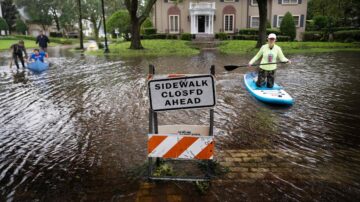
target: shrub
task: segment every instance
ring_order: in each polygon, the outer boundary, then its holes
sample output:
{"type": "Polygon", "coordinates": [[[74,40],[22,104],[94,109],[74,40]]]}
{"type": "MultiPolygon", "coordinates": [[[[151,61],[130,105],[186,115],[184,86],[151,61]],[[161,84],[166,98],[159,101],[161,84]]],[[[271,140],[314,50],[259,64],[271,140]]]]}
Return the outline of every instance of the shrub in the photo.
{"type": "MultiPolygon", "coordinates": [[[[237,40],[253,40],[257,41],[258,39],[258,35],[237,35],[232,37],[234,38],[232,39],[237,40]]],[[[278,35],[277,37],[277,41],[290,41],[290,37],[286,36],[278,35]]]]}
{"type": "Polygon", "coordinates": [[[72,44],[72,41],[68,39],[60,38],[51,38],[50,41],[56,43],[67,45],[72,44]]]}
{"type": "Polygon", "coordinates": [[[174,34],[167,34],[166,40],[167,39],[178,39],[178,35],[174,34]]]}
{"type": "Polygon", "coordinates": [[[35,42],[36,38],[35,36],[27,35],[14,35],[14,37],[18,38],[16,39],[29,40],[34,40],[35,42]]]}
{"type": "Polygon", "coordinates": [[[145,18],[147,19],[141,24],[140,34],[142,35],[145,34],[145,29],[148,28],[153,28],[153,25],[150,19],[149,18],[145,18]]]}
{"type": "Polygon", "coordinates": [[[167,34],[153,34],[149,35],[143,35],[142,34],[141,39],[167,39],[167,34]]]}
{"type": "Polygon", "coordinates": [[[149,28],[153,27],[153,24],[149,18],[148,18],[143,22],[142,27],[145,28],[149,28]]]}
{"type": "Polygon", "coordinates": [[[271,24],[267,19],[266,24],[266,28],[269,29],[271,28],[271,24]]]}
{"type": "Polygon", "coordinates": [[[241,29],[239,32],[240,35],[257,35],[259,30],[256,28],[247,28],[245,29],[241,29]]]}
{"type": "Polygon", "coordinates": [[[281,41],[279,42],[288,41],[292,41],[292,39],[288,36],[286,36],[278,35],[276,41],[281,41]]]}
{"type": "Polygon", "coordinates": [[[181,33],[180,39],[182,40],[186,40],[191,41],[192,39],[192,35],[189,33],[183,33],[182,35],[181,33]]]}
{"type": "Polygon", "coordinates": [[[318,31],[306,31],[308,32],[304,32],[303,35],[303,41],[318,41],[322,40],[323,36],[323,33],[318,31]]]}
{"type": "Polygon", "coordinates": [[[243,35],[237,35],[233,36],[233,39],[236,40],[256,40],[258,39],[258,35],[247,35],[241,34],[243,35]]]}
{"type": "Polygon", "coordinates": [[[280,30],[275,28],[271,29],[267,29],[266,32],[267,35],[271,33],[273,33],[277,35],[281,35],[282,34],[280,30]]]}
{"type": "Polygon", "coordinates": [[[144,34],[147,35],[152,35],[157,33],[157,29],[152,27],[150,28],[144,28],[144,34]]]}
{"type": "Polygon", "coordinates": [[[49,36],[52,37],[63,37],[63,34],[60,32],[50,32],[49,36]]]}
{"type": "Polygon", "coordinates": [[[218,33],[216,33],[215,38],[221,40],[227,40],[228,38],[226,33],[222,32],[218,33]]]}
{"type": "MultiPolygon", "coordinates": [[[[239,32],[240,35],[258,35],[258,31],[260,31],[256,28],[248,28],[244,29],[241,29],[239,32]]],[[[267,29],[266,32],[267,35],[271,33],[273,33],[277,35],[280,35],[281,33],[279,29],[274,28],[272,29],[267,29]]]]}
{"type": "Polygon", "coordinates": [[[23,34],[25,34],[27,30],[27,26],[26,25],[21,19],[17,19],[16,22],[15,28],[16,32],[23,34]]]}
{"type": "Polygon", "coordinates": [[[338,41],[347,42],[360,41],[360,30],[345,30],[341,31],[338,31],[334,32],[334,40],[338,41]]]}
{"type": "Polygon", "coordinates": [[[281,33],[285,35],[290,37],[291,41],[292,39],[293,41],[296,36],[296,28],[295,23],[293,17],[290,12],[287,12],[283,18],[282,23],[281,21],[280,29],[281,33]]]}
{"type": "Polygon", "coordinates": [[[0,17],[0,33],[1,35],[1,31],[7,31],[9,28],[8,24],[6,23],[5,19],[4,19],[0,17]]]}

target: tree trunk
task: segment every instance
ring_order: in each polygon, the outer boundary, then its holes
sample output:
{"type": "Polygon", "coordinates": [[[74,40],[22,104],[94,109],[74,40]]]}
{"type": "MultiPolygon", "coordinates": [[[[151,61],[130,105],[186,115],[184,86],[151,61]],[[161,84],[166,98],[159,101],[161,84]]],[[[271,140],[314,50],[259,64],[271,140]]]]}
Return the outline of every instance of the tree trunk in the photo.
{"type": "Polygon", "coordinates": [[[53,16],[56,26],[58,32],[60,32],[60,30],[59,17],[57,15],[55,10],[53,8],[52,11],[53,16]]]}
{"type": "Polygon", "coordinates": [[[129,13],[132,26],[131,29],[131,42],[130,49],[143,49],[143,47],[141,43],[140,32],[140,27],[141,25],[145,20],[148,16],[152,8],[156,1],[157,0],[149,0],[146,2],[146,6],[144,7],[142,15],[139,17],[137,16],[138,12],[138,0],[123,0],[125,1],[125,5],[129,13]]]}
{"type": "Polygon", "coordinates": [[[83,40],[83,36],[82,23],[82,19],[81,4],[81,0],[78,0],[79,17],[79,26],[80,34],[79,32],[80,36],[79,35],[80,39],[80,49],[84,49],[83,40]]]}
{"type": "Polygon", "coordinates": [[[99,31],[101,23],[101,21],[100,21],[98,26],[97,22],[96,18],[97,19],[94,15],[91,15],[90,20],[91,21],[94,33],[94,36],[97,43],[99,43],[100,39],[99,41],[99,31]]]}
{"type": "Polygon", "coordinates": [[[130,49],[143,49],[143,47],[141,43],[140,32],[140,24],[138,20],[136,19],[137,20],[132,20],[131,38],[131,42],[130,49]]]}
{"type": "Polygon", "coordinates": [[[267,13],[267,0],[258,0],[259,16],[260,23],[259,24],[259,31],[258,40],[256,46],[256,48],[260,48],[262,45],[266,43],[266,31],[267,13]]]}

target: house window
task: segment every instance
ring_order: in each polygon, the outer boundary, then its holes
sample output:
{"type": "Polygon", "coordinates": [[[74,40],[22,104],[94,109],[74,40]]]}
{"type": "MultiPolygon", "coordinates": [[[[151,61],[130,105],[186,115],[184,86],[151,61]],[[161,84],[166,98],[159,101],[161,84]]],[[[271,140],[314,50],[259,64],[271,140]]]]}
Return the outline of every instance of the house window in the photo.
{"type": "Polygon", "coordinates": [[[224,0],[224,2],[235,2],[235,0],[224,0]]]}
{"type": "MultiPolygon", "coordinates": [[[[296,27],[300,27],[300,17],[299,15],[295,15],[293,16],[294,22],[296,27]]],[[[284,16],[278,16],[277,25],[277,27],[280,27],[282,20],[284,16]]]]}
{"type": "Polygon", "coordinates": [[[169,32],[172,33],[179,33],[179,15],[169,15],[169,32]]]}
{"type": "Polygon", "coordinates": [[[282,4],[298,4],[298,0],[282,0],[282,4]]]}
{"type": "Polygon", "coordinates": [[[234,14],[225,14],[224,17],[224,32],[232,33],[234,30],[234,14]]]}
{"type": "Polygon", "coordinates": [[[251,0],[251,5],[254,6],[258,6],[258,4],[257,0],[251,0]]]}
{"type": "Polygon", "coordinates": [[[259,26],[259,17],[257,16],[251,16],[250,23],[250,27],[258,28],[259,26]]]}

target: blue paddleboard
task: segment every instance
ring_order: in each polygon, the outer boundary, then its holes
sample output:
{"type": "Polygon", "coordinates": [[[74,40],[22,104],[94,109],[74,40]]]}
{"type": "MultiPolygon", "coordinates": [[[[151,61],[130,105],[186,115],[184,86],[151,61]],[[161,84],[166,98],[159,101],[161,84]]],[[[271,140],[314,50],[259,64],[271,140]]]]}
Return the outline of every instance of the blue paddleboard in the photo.
{"type": "Polygon", "coordinates": [[[244,80],[246,88],[255,98],[263,102],[271,104],[288,105],[292,105],[294,101],[292,97],[285,91],[284,92],[283,87],[280,86],[275,83],[273,87],[274,88],[267,88],[266,86],[262,87],[257,87],[256,85],[257,77],[257,73],[253,72],[251,72],[244,75],[244,80]]]}
{"type": "Polygon", "coordinates": [[[36,62],[28,63],[28,69],[29,69],[36,72],[40,72],[44,71],[48,69],[49,65],[48,63],[42,62],[39,60],[34,61],[36,62]]]}

